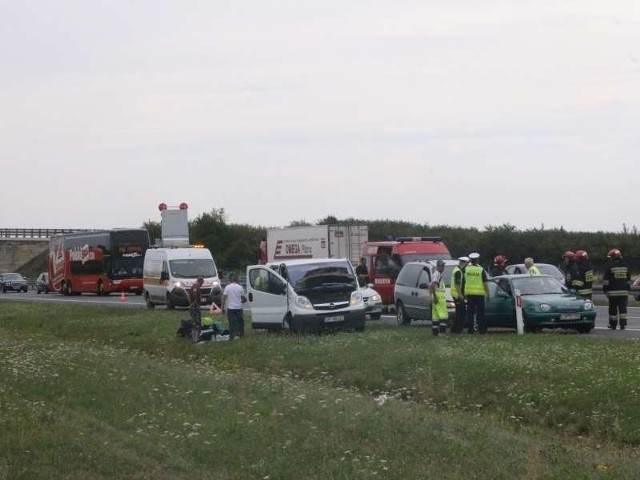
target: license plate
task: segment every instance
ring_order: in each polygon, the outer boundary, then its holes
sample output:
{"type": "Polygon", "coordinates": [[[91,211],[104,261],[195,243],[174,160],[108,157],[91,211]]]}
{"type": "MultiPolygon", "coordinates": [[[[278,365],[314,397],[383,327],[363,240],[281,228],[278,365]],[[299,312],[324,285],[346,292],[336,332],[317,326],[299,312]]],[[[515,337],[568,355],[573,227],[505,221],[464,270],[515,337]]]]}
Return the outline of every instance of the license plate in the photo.
{"type": "Polygon", "coordinates": [[[560,316],[560,320],[579,320],[581,317],[581,315],[579,314],[561,314],[560,316]]]}
{"type": "Polygon", "coordinates": [[[325,323],[338,322],[340,322],[344,320],[344,316],[332,316],[328,317],[325,317],[324,320],[325,323]]]}

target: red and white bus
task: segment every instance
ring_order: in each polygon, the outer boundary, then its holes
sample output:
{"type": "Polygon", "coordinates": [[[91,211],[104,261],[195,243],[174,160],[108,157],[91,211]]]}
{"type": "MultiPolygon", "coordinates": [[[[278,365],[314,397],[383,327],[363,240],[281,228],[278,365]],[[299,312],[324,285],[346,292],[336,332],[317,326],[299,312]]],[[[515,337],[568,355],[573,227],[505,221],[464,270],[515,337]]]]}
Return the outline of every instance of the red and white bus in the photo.
{"type": "Polygon", "coordinates": [[[140,295],[143,289],[143,267],[144,255],[150,244],[148,231],[144,229],[114,229],[72,233],[55,236],[50,239],[48,267],[50,290],[67,295],[89,292],[104,295],[114,292],[130,292],[140,295]]]}

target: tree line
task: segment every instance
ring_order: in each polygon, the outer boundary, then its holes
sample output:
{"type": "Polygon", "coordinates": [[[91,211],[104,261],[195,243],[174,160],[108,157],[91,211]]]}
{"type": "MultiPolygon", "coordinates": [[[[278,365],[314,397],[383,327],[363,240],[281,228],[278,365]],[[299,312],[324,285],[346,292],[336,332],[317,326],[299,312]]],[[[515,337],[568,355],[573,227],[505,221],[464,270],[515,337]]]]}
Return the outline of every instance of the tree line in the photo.
{"type": "MultiPolygon", "coordinates": [[[[482,228],[424,224],[393,220],[367,220],[351,218],[341,219],[330,215],[312,224],[302,220],[291,221],[290,226],[333,224],[352,224],[369,226],[369,241],[385,240],[390,237],[411,236],[439,236],[446,243],[454,258],[476,252],[480,253],[482,265],[489,265],[495,255],[501,254],[506,256],[511,264],[523,262],[524,258],[531,257],[538,263],[560,264],[564,251],[586,250],[596,273],[604,270],[607,252],[612,248],[620,249],[632,272],[640,272],[640,235],[635,227],[630,230],[623,226],[623,232],[570,232],[562,228],[554,229],[537,228],[521,230],[512,225],[486,226],[482,228]]],[[[213,208],[211,212],[202,214],[189,222],[190,240],[192,244],[201,244],[210,249],[219,267],[225,270],[243,271],[245,267],[258,262],[260,241],[266,236],[267,227],[228,223],[224,208],[213,208]]],[[[152,243],[160,239],[161,228],[159,222],[147,221],[142,226],[149,231],[152,243]]]]}

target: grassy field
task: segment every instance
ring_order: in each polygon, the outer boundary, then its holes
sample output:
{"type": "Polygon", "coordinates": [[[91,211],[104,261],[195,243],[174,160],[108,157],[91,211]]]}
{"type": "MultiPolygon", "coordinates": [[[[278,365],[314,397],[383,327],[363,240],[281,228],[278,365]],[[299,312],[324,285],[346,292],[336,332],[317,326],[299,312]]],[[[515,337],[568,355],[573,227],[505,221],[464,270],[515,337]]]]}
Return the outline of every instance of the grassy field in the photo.
{"type": "Polygon", "coordinates": [[[4,302],[0,313],[0,479],[368,479],[544,479],[640,479],[640,352],[638,342],[598,340],[582,335],[492,333],[485,336],[433,337],[427,327],[375,327],[364,332],[304,336],[274,335],[249,330],[243,340],[195,345],[174,336],[178,323],[189,313],[111,308],[4,302]]]}

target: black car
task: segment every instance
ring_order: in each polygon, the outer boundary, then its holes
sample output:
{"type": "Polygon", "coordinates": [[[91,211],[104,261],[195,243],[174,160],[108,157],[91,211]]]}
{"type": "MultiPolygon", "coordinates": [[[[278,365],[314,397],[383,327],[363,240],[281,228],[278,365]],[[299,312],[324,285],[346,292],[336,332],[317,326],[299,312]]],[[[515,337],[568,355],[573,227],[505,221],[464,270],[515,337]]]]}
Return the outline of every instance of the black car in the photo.
{"type": "Polygon", "coordinates": [[[36,281],[36,290],[37,294],[44,293],[49,293],[48,277],[48,273],[46,272],[42,272],[38,277],[36,281]]]}
{"type": "Polygon", "coordinates": [[[21,274],[17,273],[5,273],[0,275],[0,288],[3,293],[10,291],[23,292],[28,292],[28,282],[21,274]]]}

